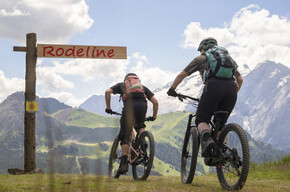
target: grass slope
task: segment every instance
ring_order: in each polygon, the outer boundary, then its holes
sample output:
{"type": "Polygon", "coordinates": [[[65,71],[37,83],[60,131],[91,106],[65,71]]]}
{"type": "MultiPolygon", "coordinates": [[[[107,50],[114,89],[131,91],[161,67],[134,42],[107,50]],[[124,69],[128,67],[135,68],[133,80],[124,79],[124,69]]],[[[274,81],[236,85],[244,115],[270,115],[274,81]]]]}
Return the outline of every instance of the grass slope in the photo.
{"type": "Polygon", "coordinates": [[[81,109],[70,108],[68,109],[62,110],[57,112],[52,115],[54,117],[60,122],[68,126],[84,127],[91,128],[113,127],[118,127],[119,125],[119,118],[117,117],[108,117],[100,115],[81,109]]]}
{"type": "MultiPolygon", "coordinates": [[[[0,175],[0,192],[12,191],[16,192],[37,191],[48,191],[55,192],[53,191],[67,192],[74,191],[78,192],[89,191],[103,191],[107,192],[124,191],[134,191],[167,192],[174,192],[176,191],[181,192],[185,191],[210,192],[223,191],[221,186],[219,183],[216,175],[196,176],[192,184],[182,184],[179,176],[150,176],[145,182],[135,182],[131,176],[122,176],[118,179],[110,179],[106,176],[86,175],[71,175],[49,174],[40,174],[36,175],[30,174],[28,175],[0,175]]],[[[251,164],[250,172],[246,183],[241,192],[281,192],[290,191],[290,156],[286,156],[281,160],[274,162],[270,162],[259,165],[257,164],[251,164]]]]}
{"type": "MultiPolygon", "coordinates": [[[[154,163],[154,171],[155,171],[165,176],[175,176],[179,174],[178,170],[180,170],[180,156],[184,135],[186,130],[188,117],[189,113],[183,112],[174,112],[170,113],[158,115],[158,118],[153,122],[146,122],[146,129],[152,132],[154,136],[156,153],[154,163]]],[[[69,126],[86,127],[92,130],[101,130],[99,129],[91,129],[91,128],[114,127],[119,127],[119,117],[106,117],[80,109],[67,109],[53,114],[53,115],[57,120],[64,123],[69,126]]],[[[108,163],[110,150],[111,150],[112,140],[105,140],[101,142],[109,146],[107,150],[100,150],[100,147],[96,140],[90,141],[84,139],[78,140],[76,136],[74,140],[67,140],[64,142],[57,144],[65,146],[72,145],[78,147],[78,153],[73,155],[78,158],[100,159],[108,163]]],[[[205,166],[202,158],[198,158],[199,165],[196,174],[201,175],[209,171],[209,167],[205,166]]],[[[250,140],[250,146],[254,147],[255,143],[250,140]]],[[[79,131],[83,132],[86,130],[81,130],[79,131]]],[[[92,133],[85,133],[86,135],[92,133]]]]}

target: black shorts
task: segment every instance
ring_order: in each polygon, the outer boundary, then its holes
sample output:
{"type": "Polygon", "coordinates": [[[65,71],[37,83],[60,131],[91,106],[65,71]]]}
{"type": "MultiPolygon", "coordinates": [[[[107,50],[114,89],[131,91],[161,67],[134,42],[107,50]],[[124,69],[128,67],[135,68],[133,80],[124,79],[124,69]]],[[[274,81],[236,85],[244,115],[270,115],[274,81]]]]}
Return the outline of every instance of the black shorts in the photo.
{"type": "Polygon", "coordinates": [[[226,111],[230,114],[226,117],[221,124],[225,124],[227,120],[235,105],[237,98],[237,86],[233,79],[229,80],[215,78],[211,77],[213,78],[209,78],[205,86],[197,109],[195,123],[197,127],[199,125],[198,124],[202,122],[209,123],[215,111],[226,111]]]}
{"type": "Polygon", "coordinates": [[[147,104],[146,100],[142,99],[135,99],[130,102],[129,101],[125,103],[122,111],[122,115],[120,121],[120,127],[119,138],[121,141],[121,145],[125,144],[129,144],[129,138],[131,134],[133,128],[135,124],[144,124],[145,119],[147,111],[147,104]]]}

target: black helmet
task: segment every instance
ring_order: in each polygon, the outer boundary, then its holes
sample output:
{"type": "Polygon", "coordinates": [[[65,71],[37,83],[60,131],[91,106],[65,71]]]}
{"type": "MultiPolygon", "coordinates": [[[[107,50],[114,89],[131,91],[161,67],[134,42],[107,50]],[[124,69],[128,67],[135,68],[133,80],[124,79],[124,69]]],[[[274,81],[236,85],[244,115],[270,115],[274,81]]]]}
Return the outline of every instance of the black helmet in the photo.
{"type": "Polygon", "coordinates": [[[138,76],[134,73],[129,73],[125,76],[124,81],[125,81],[128,76],[138,76]]]}
{"type": "Polygon", "coordinates": [[[202,51],[200,50],[202,49],[206,51],[207,50],[211,47],[218,45],[216,40],[214,38],[210,37],[207,38],[202,40],[198,48],[198,51],[202,51]]]}

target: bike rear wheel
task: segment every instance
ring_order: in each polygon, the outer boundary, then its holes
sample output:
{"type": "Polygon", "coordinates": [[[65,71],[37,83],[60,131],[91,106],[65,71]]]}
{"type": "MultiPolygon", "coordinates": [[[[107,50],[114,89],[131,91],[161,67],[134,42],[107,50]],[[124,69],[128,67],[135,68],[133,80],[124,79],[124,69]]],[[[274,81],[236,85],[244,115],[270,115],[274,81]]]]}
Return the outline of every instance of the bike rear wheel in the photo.
{"type": "MultiPolygon", "coordinates": [[[[154,138],[151,132],[147,131],[144,131],[140,136],[135,145],[134,148],[138,153],[138,156],[136,160],[132,165],[132,169],[133,177],[135,180],[146,180],[150,174],[153,163],[154,157],[154,138]],[[143,144],[143,148],[141,144],[143,142],[146,141],[147,145],[146,149],[143,144]]],[[[135,154],[133,154],[132,157],[135,157],[135,154]]]]}
{"type": "Polygon", "coordinates": [[[241,127],[237,124],[228,124],[223,128],[219,137],[217,145],[221,150],[225,157],[225,161],[223,163],[216,166],[218,178],[220,183],[224,189],[229,190],[237,190],[241,189],[246,182],[249,170],[250,155],[249,150],[248,141],[245,133],[241,127]]]}
{"type": "Polygon", "coordinates": [[[117,171],[118,170],[121,160],[122,152],[121,148],[120,141],[117,136],[114,141],[111,149],[109,161],[109,167],[108,171],[110,179],[111,178],[119,178],[120,176],[119,172],[118,174],[117,171]]]}
{"type": "Polygon", "coordinates": [[[190,130],[185,133],[185,135],[182,152],[181,163],[181,177],[182,183],[188,184],[191,183],[194,177],[196,168],[198,152],[200,143],[198,135],[197,128],[193,126],[190,130]]]}

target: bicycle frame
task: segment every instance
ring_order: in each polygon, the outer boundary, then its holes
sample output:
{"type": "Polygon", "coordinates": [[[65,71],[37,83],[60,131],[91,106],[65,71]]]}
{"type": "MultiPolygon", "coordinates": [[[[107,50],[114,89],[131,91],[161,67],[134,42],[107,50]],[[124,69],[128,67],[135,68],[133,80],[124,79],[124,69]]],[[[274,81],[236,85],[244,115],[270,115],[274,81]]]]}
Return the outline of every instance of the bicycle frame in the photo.
{"type": "MultiPolygon", "coordinates": [[[[150,173],[151,169],[153,165],[154,153],[154,138],[151,132],[145,130],[146,125],[143,123],[139,123],[134,125],[134,129],[132,128],[131,134],[129,140],[129,146],[128,157],[127,161],[132,167],[132,172],[134,180],[146,180],[150,173]]],[[[118,148],[120,144],[119,136],[117,136],[114,141],[112,147],[109,160],[109,178],[119,178],[121,174],[126,174],[126,172],[120,172],[116,169],[118,165],[120,166],[122,154],[122,148],[118,148]]],[[[144,121],[153,121],[156,119],[151,117],[147,117],[144,121]]],[[[111,110],[111,114],[122,115],[122,114],[112,111],[111,110]]]]}
{"type": "Polygon", "coordinates": [[[134,147],[136,141],[139,137],[139,133],[140,129],[137,133],[137,136],[135,136],[134,129],[132,131],[130,140],[129,145],[129,150],[128,161],[131,165],[136,161],[138,157],[140,152],[137,152],[134,147]],[[132,152],[134,152],[135,156],[132,160],[132,152]]]}
{"type": "MultiPolygon", "coordinates": [[[[223,188],[229,190],[238,190],[242,188],[246,181],[249,169],[249,159],[250,159],[248,143],[247,138],[243,130],[238,124],[232,123],[225,125],[225,127],[221,127],[223,122],[229,113],[225,111],[216,111],[213,115],[209,123],[209,126],[211,130],[211,135],[216,144],[211,152],[211,157],[204,157],[204,163],[208,166],[215,166],[217,170],[217,175],[220,183],[223,188]],[[235,142],[227,144],[228,138],[228,133],[234,133],[238,140],[237,146],[235,146],[235,142]],[[243,151],[239,154],[237,150],[238,148],[243,151]],[[222,128],[223,130],[219,129],[222,128]]],[[[183,183],[191,183],[194,177],[196,169],[199,146],[199,140],[200,135],[196,125],[192,124],[192,118],[196,116],[196,113],[189,114],[187,127],[184,139],[182,151],[181,168],[181,179],[183,183]],[[190,140],[191,138],[192,146],[190,147],[190,140]]],[[[184,95],[178,94],[177,96],[179,100],[188,99],[199,102],[198,98],[194,98],[184,95]]],[[[195,104],[192,105],[196,106],[195,104]]]]}
{"type": "Polygon", "coordinates": [[[185,131],[189,132],[191,128],[192,118],[196,116],[195,114],[190,114],[189,117],[188,121],[187,130],[185,131]]]}
{"type": "MultiPolygon", "coordinates": [[[[211,134],[215,141],[216,143],[217,139],[217,135],[219,131],[220,124],[220,120],[218,117],[215,123],[214,123],[212,119],[209,123],[210,128],[212,132],[211,134]]],[[[195,98],[188,96],[180,94],[178,94],[178,97],[183,103],[183,99],[189,99],[194,101],[199,102],[199,99],[197,98],[195,98]]],[[[196,117],[196,113],[191,113],[189,116],[187,128],[187,130],[185,131],[189,132],[191,128],[192,120],[193,117],[196,117]]],[[[198,134],[199,136],[199,132],[198,130],[198,134]]]]}
{"type": "MultiPolygon", "coordinates": [[[[138,129],[136,136],[133,128],[131,134],[131,136],[129,142],[129,148],[128,161],[131,165],[137,161],[135,160],[137,160],[140,153],[141,152],[136,151],[134,147],[135,143],[139,138],[139,135],[142,133],[139,133],[142,128],[138,129]],[[135,156],[132,160],[132,152],[134,152],[135,156]]],[[[112,114],[118,115],[122,115],[123,114],[113,111],[112,110],[112,114]]],[[[149,121],[149,119],[147,118],[145,118],[145,121],[149,121]]],[[[139,125],[137,124],[135,125],[133,126],[135,127],[139,125]]],[[[143,129],[145,130],[145,126],[143,129]]]]}
{"type": "MultiPolygon", "coordinates": [[[[221,116],[217,116],[215,121],[214,123],[213,119],[210,120],[209,125],[211,131],[211,135],[216,144],[218,139],[218,135],[220,124],[220,123],[222,116],[220,115],[221,116]]],[[[196,113],[190,113],[189,116],[188,121],[187,128],[186,132],[189,133],[192,127],[192,118],[195,117],[196,117],[196,113]]],[[[178,99],[183,102],[183,99],[189,99],[193,101],[199,102],[199,99],[184,95],[180,94],[178,94],[178,99]]],[[[218,158],[219,160],[217,161],[219,161],[224,158],[224,157],[220,149],[220,148],[217,147],[219,146],[215,146],[215,147],[219,153],[214,155],[216,156],[220,156],[218,158]]],[[[200,138],[200,134],[196,125],[193,125],[196,127],[197,131],[198,138],[199,136],[200,138]]],[[[215,116],[214,114],[213,117],[215,116]]],[[[210,159],[212,159],[211,157],[210,159]]]]}

